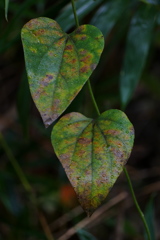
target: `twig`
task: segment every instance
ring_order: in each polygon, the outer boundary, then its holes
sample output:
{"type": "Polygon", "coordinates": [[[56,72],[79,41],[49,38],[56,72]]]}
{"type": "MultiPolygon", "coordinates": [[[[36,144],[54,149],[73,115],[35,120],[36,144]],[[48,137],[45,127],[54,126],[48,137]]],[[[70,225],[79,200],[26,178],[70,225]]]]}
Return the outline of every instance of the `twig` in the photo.
{"type": "Polygon", "coordinates": [[[67,240],[71,237],[79,230],[87,226],[94,221],[99,217],[102,215],[109,209],[120,202],[127,198],[128,194],[126,192],[122,192],[124,193],[121,193],[117,196],[108,201],[107,203],[102,206],[93,214],[91,218],[85,217],[87,218],[85,218],[73,227],[68,230],[67,232],[57,239],[58,240],[67,240]]]}
{"type": "Polygon", "coordinates": [[[71,220],[84,212],[82,208],[79,206],[77,206],[77,207],[73,209],[69,212],[68,212],[59,218],[55,220],[55,221],[50,224],[50,227],[51,231],[55,231],[56,228],[59,228],[65,225],[67,222],[71,221],[71,220]]]}
{"type": "Polygon", "coordinates": [[[48,240],[54,240],[53,236],[46,220],[46,219],[42,213],[42,211],[41,213],[38,209],[38,212],[39,220],[43,229],[43,231],[44,231],[46,236],[48,240]]]}
{"type": "Polygon", "coordinates": [[[144,187],[142,191],[142,195],[146,195],[150,194],[154,192],[159,192],[160,190],[160,181],[156,181],[158,182],[155,182],[144,187]]]}

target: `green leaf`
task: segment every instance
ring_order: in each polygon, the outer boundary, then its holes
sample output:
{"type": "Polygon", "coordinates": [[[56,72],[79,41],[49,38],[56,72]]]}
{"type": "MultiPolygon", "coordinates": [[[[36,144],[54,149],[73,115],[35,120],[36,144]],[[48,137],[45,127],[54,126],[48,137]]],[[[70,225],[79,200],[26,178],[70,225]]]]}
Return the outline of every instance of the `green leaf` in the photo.
{"type": "Polygon", "coordinates": [[[104,39],[99,29],[91,25],[82,25],[69,35],[63,32],[58,24],[54,20],[47,18],[38,18],[30,21],[22,28],[22,39],[24,50],[27,73],[29,80],[31,93],[37,107],[40,112],[45,125],[48,126],[59,117],[68,106],[78,93],[86,82],[97,65],[104,46],[104,39]]]}
{"type": "Polygon", "coordinates": [[[99,206],[109,193],[109,191],[122,171],[124,165],[129,157],[133,145],[134,137],[134,131],[132,125],[125,114],[119,110],[108,110],[99,116],[96,120],[86,117],[79,113],[70,113],[62,117],[54,127],[51,136],[52,143],[56,154],[63,166],[69,179],[75,190],[82,208],[86,211],[88,215],[91,215],[95,209],[99,206]]]}
{"type": "Polygon", "coordinates": [[[153,36],[153,30],[156,18],[156,14],[157,12],[154,6],[141,4],[143,5],[138,9],[138,10],[132,20],[131,23],[127,38],[127,43],[124,60],[121,72],[120,81],[120,91],[122,108],[125,109],[126,106],[132,96],[133,93],[137,85],[144,67],[148,53],[149,48],[152,36],[153,36]]]}
{"type": "Polygon", "coordinates": [[[91,24],[95,25],[96,27],[100,29],[105,37],[106,37],[118,20],[124,13],[128,8],[130,1],[128,0],[110,0],[112,1],[108,1],[101,6],[94,15],[93,19],[91,20],[91,24]]]}
{"type": "Polygon", "coordinates": [[[8,13],[9,1],[10,0],[5,0],[5,17],[8,22],[8,15],[7,17],[8,13]]]}

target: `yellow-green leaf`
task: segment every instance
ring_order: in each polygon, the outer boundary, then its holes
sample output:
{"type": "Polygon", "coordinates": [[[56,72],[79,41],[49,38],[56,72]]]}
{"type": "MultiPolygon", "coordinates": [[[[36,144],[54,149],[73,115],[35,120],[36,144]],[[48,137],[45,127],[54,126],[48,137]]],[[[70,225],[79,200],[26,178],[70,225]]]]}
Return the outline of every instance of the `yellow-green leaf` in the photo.
{"type": "Polygon", "coordinates": [[[91,215],[96,208],[101,204],[108,194],[111,188],[122,171],[130,155],[134,139],[134,130],[132,125],[125,114],[119,110],[108,110],[99,116],[96,120],[86,117],[79,113],[70,113],[62,117],[54,127],[52,133],[51,138],[54,149],[57,156],[61,162],[65,170],[68,177],[76,192],[81,205],[88,215],[91,215]]]}
{"type": "Polygon", "coordinates": [[[97,65],[104,46],[104,39],[102,34],[99,29],[91,25],[82,25],[69,35],[63,32],[57,22],[49,18],[39,17],[41,18],[33,19],[26,24],[25,24],[22,30],[22,39],[26,64],[27,74],[29,79],[29,83],[32,96],[46,126],[47,126],[57,119],[68,106],[78,93],[86,82],[97,65]]]}

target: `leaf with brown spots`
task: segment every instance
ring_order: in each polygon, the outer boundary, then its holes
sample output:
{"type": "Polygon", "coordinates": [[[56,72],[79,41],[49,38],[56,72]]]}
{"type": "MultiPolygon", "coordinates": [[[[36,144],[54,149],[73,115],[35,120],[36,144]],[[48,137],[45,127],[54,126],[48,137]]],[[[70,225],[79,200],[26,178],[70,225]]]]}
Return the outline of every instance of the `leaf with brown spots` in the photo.
{"type": "Polygon", "coordinates": [[[40,17],[41,18],[33,19],[26,24],[25,24],[22,30],[22,39],[24,51],[27,72],[31,93],[34,101],[41,115],[46,127],[56,120],[68,106],[78,93],[86,82],[97,65],[104,46],[104,39],[99,29],[91,25],[82,25],[70,34],[66,34],[54,20],[48,18],[40,17]]]}
{"type": "Polygon", "coordinates": [[[102,114],[95,120],[86,117],[79,113],[70,113],[62,117],[54,127],[52,133],[51,138],[54,149],[57,156],[61,162],[65,170],[68,177],[76,192],[81,205],[88,215],[91,215],[96,208],[101,204],[108,194],[111,188],[122,171],[130,155],[134,139],[134,130],[132,125],[125,114],[119,110],[108,110],[102,114]]]}

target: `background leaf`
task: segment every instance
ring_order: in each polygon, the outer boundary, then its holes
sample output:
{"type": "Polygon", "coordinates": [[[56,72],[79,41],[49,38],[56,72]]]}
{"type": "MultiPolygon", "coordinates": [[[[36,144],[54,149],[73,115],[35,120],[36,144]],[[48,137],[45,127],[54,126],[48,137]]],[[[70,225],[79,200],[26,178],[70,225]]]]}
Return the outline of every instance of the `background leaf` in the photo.
{"type": "Polygon", "coordinates": [[[7,17],[8,13],[9,1],[10,0],[5,0],[5,17],[8,22],[8,15],[7,17]]]}
{"type": "Polygon", "coordinates": [[[124,59],[123,65],[121,70],[120,83],[120,88],[121,104],[123,109],[125,108],[131,97],[136,87],[139,80],[145,64],[153,32],[154,22],[155,24],[157,10],[154,6],[146,5],[142,4],[141,6],[135,14],[131,21],[131,23],[127,38],[127,44],[124,59]]]}
{"type": "MultiPolygon", "coordinates": [[[[56,20],[61,26],[63,30],[64,31],[68,31],[71,27],[75,26],[74,14],[73,13],[72,6],[70,3],[63,9],[62,9],[61,13],[56,19],[56,20]]],[[[101,0],[95,0],[97,1],[89,0],[77,0],[79,1],[75,1],[75,5],[77,13],[78,19],[80,20],[82,19],[103,1],[101,0]]]]}
{"type": "Polygon", "coordinates": [[[104,46],[104,40],[100,30],[93,26],[89,25],[84,25],[79,27],[72,33],[68,35],[62,31],[59,25],[54,20],[47,18],[38,18],[30,21],[22,28],[22,38],[25,56],[27,72],[32,96],[40,112],[45,125],[48,126],[61,115],[61,113],[65,110],[81,89],[90,76],[97,64],[104,46]]]}
{"type": "Polygon", "coordinates": [[[127,9],[130,2],[131,1],[125,0],[111,0],[113,1],[108,1],[101,6],[94,15],[94,16],[91,21],[91,23],[101,30],[104,36],[106,37],[115,24],[125,11],[127,9]],[[105,22],[106,24],[103,23],[105,22]]]}
{"type": "Polygon", "coordinates": [[[64,168],[78,196],[81,205],[88,215],[91,215],[95,209],[99,206],[106,197],[109,191],[115,182],[122,170],[124,165],[129,157],[133,145],[134,135],[133,127],[132,125],[124,113],[119,110],[108,110],[99,116],[97,120],[94,120],[86,117],[79,113],[70,113],[62,117],[54,127],[52,133],[51,138],[54,149],[64,168]]]}
{"type": "MultiPolygon", "coordinates": [[[[155,227],[155,217],[154,202],[154,197],[152,196],[146,207],[145,212],[145,217],[150,231],[151,237],[152,240],[156,240],[155,227]]],[[[144,236],[146,240],[147,240],[147,236],[145,232],[144,236]]]]}

